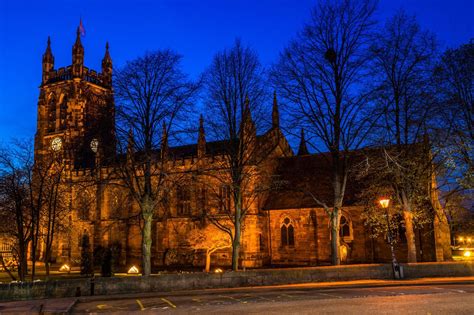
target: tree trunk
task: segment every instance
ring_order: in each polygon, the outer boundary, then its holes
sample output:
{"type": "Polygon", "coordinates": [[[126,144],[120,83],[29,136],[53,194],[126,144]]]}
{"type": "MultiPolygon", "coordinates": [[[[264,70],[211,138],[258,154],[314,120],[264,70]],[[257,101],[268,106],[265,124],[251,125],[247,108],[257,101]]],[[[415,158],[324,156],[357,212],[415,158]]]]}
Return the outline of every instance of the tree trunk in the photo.
{"type": "Polygon", "coordinates": [[[416,251],[416,245],[414,229],[413,224],[413,217],[411,211],[404,209],[403,213],[404,217],[405,225],[405,232],[407,243],[407,262],[411,263],[416,262],[417,262],[416,251]]]}
{"type": "Polygon", "coordinates": [[[48,278],[50,274],[50,266],[49,261],[50,259],[48,254],[46,254],[45,259],[45,263],[44,261],[46,276],[48,278]]]}
{"type": "Polygon", "coordinates": [[[339,246],[340,241],[339,240],[339,213],[340,211],[338,207],[334,207],[333,214],[331,218],[331,261],[332,265],[339,265],[340,263],[339,246]]]}
{"type": "Polygon", "coordinates": [[[232,245],[233,249],[232,254],[232,269],[233,271],[237,271],[239,267],[239,259],[240,247],[241,229],[241,225],[236,223],[235,228],[235,232],[234,239],[232,245]]]}
{"type": "Polygon", "coordinates": [[[18,256],[19,254],[18,274],[19,280],[22,281],[22,282],[26,280],[27,271],[28,265],[27,258],[27,254],[28,242],[20,241],[19,245],[19,249],[18,256]]]}
{"type": "Polygon", "coordinates": [[[210,272],[211,255],[212,253],[210,251],[206,251],[206,257],[205,272],[210,272]]]}
{"type": "Polygon", "coordinates": [[[142,276],[149,276],[151,273],[151,256],[152,234],[152,226],[153,212],[153,208],[148,198],[145,198],[142,209],[143,213],[142,215],[144,220],[144,224],[142,232],[142,260],[143,265],[142,267],[143,271],[142,276]]]}

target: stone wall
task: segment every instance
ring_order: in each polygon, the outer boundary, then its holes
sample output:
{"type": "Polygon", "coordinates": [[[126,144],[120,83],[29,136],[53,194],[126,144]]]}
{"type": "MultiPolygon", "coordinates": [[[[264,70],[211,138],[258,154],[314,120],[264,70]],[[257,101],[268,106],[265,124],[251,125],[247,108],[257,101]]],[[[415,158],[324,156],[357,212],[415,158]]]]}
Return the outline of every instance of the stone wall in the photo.
{"type": "MultiPolygon", "coordinates": [[[[110,295],[114,294],[186,290],[201,289],[290,284],[303,283],[371,279],[392,279],[391,265],[366,265],[338,266],[283,269],[264,269],[236,272],[228,272],[216,274],[197,273],[177,274],[164,274],[147,277],[136,277],[138,276],[89,279],[52,280],[47,282],[0,284],[0,300],[20,300],[59,297],[88,296],[92,294],[92,289],[94,295],[110,295]]],[[[408,264],[403,265],[406,278],[437,277],[474,276],[474,262],[453,262],[451,263],[430,263],[408,264]]]]}
{"type": "MultiPolygon", "coordinates": [[[[271,258],[271,265],[322,265],[329,264],[331,259],[331,251],[330,226],[328,217],[323,208],[304,208],[296,209],[273,210],[268,211],[270,240],[268,241],[270,250],[268,254],[271,258]],[[287,218],[294,229],[294,244],[290,246],[282,246],[281,235],[281,228],[287,218]]],[[[387,263],[391,261],[391,254],[390,249],[385,239],[382,235],[376,238],[371,238],[365,225],[362,216],[363,207],[344,207],[342,214],[348,224],[350,234],[341,238],[341,243],[347,254],[341,254],[341,263],[387,263]]],[[[441,261],[447,260],[451,253],[447,253],[443,260],[443,255],[437,255],[442,242],[435,240],[435,233],[442,239],[449,238],[449,233],[442,233],[442,228],[429,224],[420,229],[415,229],[415,236],[417,252],[417,261],[421,262],[428,261],[436,261],[441,256],[441,261]]],[[[401,262],[407,262],[407,247],[406,240],[401,239],[396,245],[396,258],[401,262]]]]}

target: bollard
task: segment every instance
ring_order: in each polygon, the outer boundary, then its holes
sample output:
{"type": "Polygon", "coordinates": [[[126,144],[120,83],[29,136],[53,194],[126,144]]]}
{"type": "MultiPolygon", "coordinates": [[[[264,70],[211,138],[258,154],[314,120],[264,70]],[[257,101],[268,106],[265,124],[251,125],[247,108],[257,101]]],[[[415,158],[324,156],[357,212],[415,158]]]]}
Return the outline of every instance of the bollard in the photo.
{"type": "Polygon", "coordinates": [[[92,277],[90,283],[90,295],[93,296],[94,296],[95,284],[94,277],[92,277]]]}

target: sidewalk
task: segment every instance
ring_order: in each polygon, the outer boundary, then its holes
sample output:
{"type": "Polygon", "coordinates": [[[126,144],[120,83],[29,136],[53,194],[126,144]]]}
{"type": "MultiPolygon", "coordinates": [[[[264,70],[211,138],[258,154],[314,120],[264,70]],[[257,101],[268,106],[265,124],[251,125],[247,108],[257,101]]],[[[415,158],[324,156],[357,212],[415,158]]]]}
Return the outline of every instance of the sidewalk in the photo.
{"type": "Polygon", "coordinates": [[[56,299],[30,300],[28,301],[19,301],[0,303],[0,314],[13,313],[23,313],[27,314],[34,313],[38,314],[47,313],[49,314],[54,313],[68,313],[77,302],[77,298],[58,298],[56,299]]]}
{"type": "MultiPolygon", "coordinates": [[[[249,289],[258,290],[263,290],[285,288],[313,288],[317,289],[338,288],[344,287],[349,288],[379,287],[402,286],[438,285],[455,284],[474,284],[474,277],[457,277],[455,278],[427,278],[403,280],[363,280],[349,281],[327,282],[281,285],[269,286],[248,287],[228,288],[199,290],[199,292],[215,293],[222,292],[233,292],[244,291],[249,289]]],[[[78,298],[62,298],[24,301],[19,301],[0,303],[0,313],[19,313],[17,312],[29,313],[33,312],[38,313],[42,312],[47,313],[68,313],[77,302],[88,302],[96,300],[103,300],[105,296],[86,296],[78,298]]],[[[186,295],[194,291],[180,291],[178,292],[154,292],[135,294],[123,294],[107,296],[107,300],[118,300],[126,298],[141,297],[150,297],[162,294],[171,295],[186,295]]]]}

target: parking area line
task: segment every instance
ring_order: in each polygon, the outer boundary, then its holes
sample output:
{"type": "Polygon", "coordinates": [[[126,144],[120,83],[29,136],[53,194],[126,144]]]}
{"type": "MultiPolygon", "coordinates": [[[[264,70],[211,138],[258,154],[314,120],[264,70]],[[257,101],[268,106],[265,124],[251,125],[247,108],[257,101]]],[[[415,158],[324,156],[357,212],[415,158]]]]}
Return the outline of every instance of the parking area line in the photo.
{"type": "Polygon", "coordinates": [[[342,299],[342,297],[337,295],[326,293],[320,292],[318,292],[316,293],[322,295],[336,298],[341,299],[342,299]]]}
{"type": "Polygon", "coordinates": [[[221,297],[229,299],[245,304],[248,302],[246,301],[242,301],[241,299],[235,298],[231,296],[218,295],[221,297]]]}
{"type": "Polygon", "coordinates": [[[169,300],[165,298],[161,298],[162,301],[166,303],[173,308],[174,308],[178,307],[169,300]]]}
{"type": "Polygon", "coordinates": [[[138,299],[136,299],[136,302],[139,306],[141,311],[144,311],[146,309],[143,305],[141,301],[138,299]]]}

